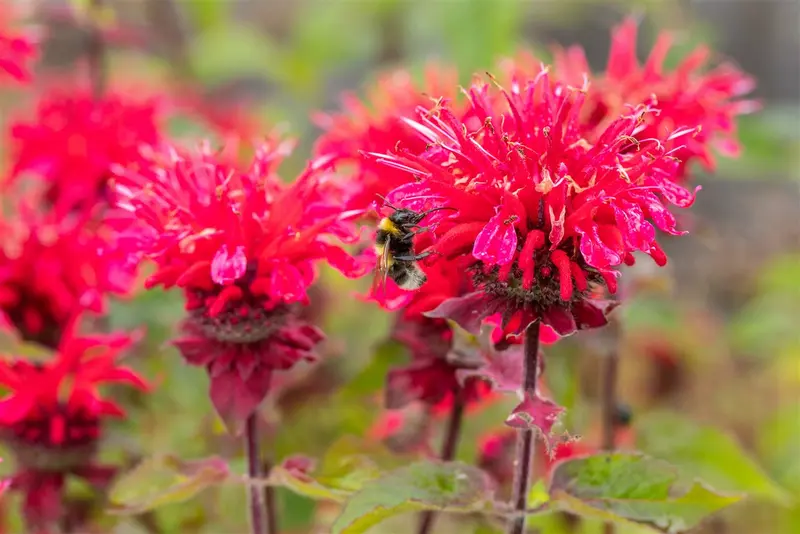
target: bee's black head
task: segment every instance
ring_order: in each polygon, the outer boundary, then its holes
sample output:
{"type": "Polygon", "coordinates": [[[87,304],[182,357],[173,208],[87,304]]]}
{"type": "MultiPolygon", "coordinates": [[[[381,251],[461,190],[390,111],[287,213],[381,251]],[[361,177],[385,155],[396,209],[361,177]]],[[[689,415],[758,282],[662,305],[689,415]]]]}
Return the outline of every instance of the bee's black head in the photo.
{"type": "Polygon", "coordinates": [[[418,224],[426,214],[413,211],[408,209],[401,208],[396,210],[389,216],[389,220],[396,225],[400,227],[404,227],[418,224]]]}

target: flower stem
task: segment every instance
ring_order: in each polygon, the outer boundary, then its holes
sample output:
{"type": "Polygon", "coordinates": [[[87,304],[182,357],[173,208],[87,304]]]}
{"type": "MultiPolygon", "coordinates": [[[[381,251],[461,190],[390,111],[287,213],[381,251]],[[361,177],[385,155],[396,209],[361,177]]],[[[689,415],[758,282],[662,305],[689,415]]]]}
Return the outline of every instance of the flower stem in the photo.
{"type": "Polygon", "coordinates": [[[105,91],[107,79],[106,46],[100,21],[102,14],[103,4],[103,0],[90,0],[89,9],[90,24],[88,30],[88,35],[86,45],[86,56],[88,64],[90,82],[93,96],[96,99],[100,99],[105,91]]]}
{"type": "MultiPolygon", "coordinates": [[[[251,480],[259,480],[262,478],[259,446],[257,430],[257,418],[255,413],[249,416],[246,421],[245,440],[248,464],[248,475],[251,480]]],[[[265,525],[264,518],[265,506],[263,500],[264,493],[254,486],[249,488],[249,492],[251,529],[252,534],[274,534],[265,532],[265,525]]]]}
{"type": "MultiPolygon", "coordinates": [[[[454,393],[454,397],[453,402],[449,416],[448,424],[440,455],[440,459],[446,461],[454,460],[460,435],[465,405],[463,388],[459,387],[454,393]]],[[[435,519],[435,514],[431,510],[421,513],[418,534],[428,534],[432,529],[435,519]]]]}
{"type": "MultiPolygon", "coordinates": [[[[525,530],[526,517],[523,512],[526,508],[534,459],[534,434],[532,429],[518,430],[517,443],[514,465],[515,469],[513,488],[512,505],[516,513],[508,522],[507,534],[523,534],[525,530]]],[[[539,363],[538,361],[539,347],[540,321],[537,320],[526,328],[524,340],[524,392],[535,393],[537,388],[539,363]]]]}
{"type": "MultiPolygon", "coordinates": [[[[609,452],[615,450],[616,408],[617,404],[616,395],[619,359],[617,350],[611,349],[606,356],[605,368],[603,376],[602,403],[602,449],[609,452]]],[[[603,529],[603,534],[615,534],[616,530],[613,522],[605,522],[603,529]]]]}
{"type": "MultiPolygon", "coordinates": [[[[267,534],[277,534],[278,532],[275,492],[274,488],[270,485],[266,485],[264,488],[264,493],[263,495],[266,507],[266,518],[267,534]]],[[[268,460],[263,461],[264,470],[263,468],[264,478],[268,477],[272,468],[272,461],[268,460]]]]}

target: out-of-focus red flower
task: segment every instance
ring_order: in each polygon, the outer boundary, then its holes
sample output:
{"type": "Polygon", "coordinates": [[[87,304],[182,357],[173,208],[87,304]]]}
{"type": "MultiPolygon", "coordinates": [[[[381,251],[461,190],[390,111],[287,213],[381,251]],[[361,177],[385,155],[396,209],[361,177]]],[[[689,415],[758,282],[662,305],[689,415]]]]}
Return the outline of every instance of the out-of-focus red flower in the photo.
{"type": "Polygon", "coordinates": [[[106,298],[109,294],[124,295],[131,289],[135,276],[134,266],[130,265],[118,248],[115,236],[106,224],[98,221],[88,212],[60,216],[52,212],[42,215],[29,202],[37,202],[39,196],[18,197],[18,209],[0,219],[0,228],[3,238],[0,248],[0,313],[22,338],[53,348],[57,347],[70,318],[83,309],[99,313],[104,312],[106,298]]]}
{"type": "MultiPolygon", "coordinates": [[[[402,292],[405,298],[395,299],[388,306],[386,300],[382,301],[389,308],[403,306],[396,319],[391,337],[402,344],[409,350],[411,361],[409,365],[390,370],[387,377],[385,404],[388,409],[398,409],[414,401],[422,401],[431,407],[434,413],[448,413],[456,394],[463,395],[463,400],[468,406],[486,399],[490,394],[490,387],[482,380],[459,380],[459,372],[470,369],[476,365],[474,350],[469,350],[470,354],[461,354],[453,351],[453,330],[446,320],[429,318],[425,314],[445,300],[469,291],[471,287],[471,281],[457,263],[441,262],[424,267],[429,280],[418,292],[402,292]]],[[[378,288],[373,290],[373,297],[380,302],[382,290],[378,288]]],[[[420,234],[421,240],[427,239],[420,234]]]]}
{"type": "MultiPolygon", "coordinates": [[[[349,174],[347,184],[354,189],[347,207],[361,209],[366,208],[376,201],[378,195],[384,195],[396,187],[412,180],[408,173],[362,157],[363,152],[387,152],[399,146],[414,153],[420,153],[426,149],[426,141],[415,133],[413,126],[408,124],[405,119],[415,117],[417,107],[428,107],[433,99],[442,97],[453,98],[457,97],[457,74],[451,69],[437,65],[431,65],[426,69],[424,83],[415,84],[410,73],[404,70],[391,71],[379,78],[376,84],[368,89],[364,103],[354,95],[346,95],[343,99],[343,111],[331,114],[317,114],[314,118],[317,125],[324,130],[315,147],[315,154],[324,157],[330,157],[340,170],[349,174]]],[[[465,122],[474,129],[480,126],[464,116],[465,122]]]]}
{"type": "MultiPolygon", "coordinates": [[[[392,450],[399,453],[417,453],[427,456],[434,456],[433,451],[430,446],[430,440],[433,428],[444,425],[444,420],[450,418],[456,395],[452,391],[445,394],[437,404],[431,404],[422,400],[412,400],[398,408],[385,410],[369,431],[369,436],[373,439],[379,440],[392,450]]],[[[464,410],[466,415],[485,408],[499,397],[486,381],[472,381],[462,393],[468,397],[464,410]]]]}
{"type": "MultiPolygon", "coordinates": [[[[666,143],[667,151],[680,146],[673,154],[681,160],[680,170],[674,178],[681,181],[687,180],[687,166],[697,160],[709,170],[714,170],[713,148],[729,156],[738,155],[740,149],[736,131],[735,117],[759,109],[757,101],[741,99],[755,88],[755,80],[727,61],[713,68],[708,67],[711,51],[705,46],[700,46],[690,53],[673,70],[665,70],[664,63],[673,42],[673,36],[665,32],[660,34],[644,65],[638,62],[636,50],[638,25],[634,18],[629,18],[613,29],[611,49],[605,73],[596,78],[588,93],[581,120],[591,127],[605,127],[626,111],[625,104],[646,104],[658,107],[658,112],[645,116],[645,125],[635,136],[640,140],[663,137],[664,133],[686,128],[698,128],[692,136],[666,143]]],[[[566,49],[555,48],[555,65],[558,75],[568,83],[580,85],[584,77],[590,70],[583,49],[577,45],[566,49]]]]}
{"type": "Polygon", "coordinates": [[[101,394],[99,388],[111,384],[124,384],[143,390],[148,388],[146,382],[133,370],[118,365],[117,358],[132,344],[132,337],[121,334],[82,336],[76,331],[80,318],[75,318],[66,329],[54,357],[43,364],[6,355],[0,362],[0,383],[10,390],[0,401],[0,435],[17,457],[19,470],[12,479],[12,489],[25,493],[24,512],[31,532],[45,528],[61,516],[61,495],[67,474],[80,476],[97,485],[107,485],[114,473],[114,468],[93,464],[102,430],[102,420],[111,417],[125,417],[122,408],[101,394]]]}
{"type": "Polygon", "coordinates": [[[418,454],[424,456],[433,456],[433,451],[430,446],[430,440],[433,420],[431,407],[423,402],[412,402],[400,408],[385,410],[370,429],[368,433],[370,438],[381,442],[392,451],[402,454],[418,454]]]}
{"type": "Polygon", "coordinates": [[[64,212],[78,208],[86,209],[107,200],[107,183],[110,178],[112,164],[135,167],[143,164],[140,147],[160,142],[159,114],[156,100],[136,101],[117,93],[108,93],[98,100],[88,90],[77,89],[68,92],[56,90],[43,96],[37,104],[34,117],[28,120],[20,120],[11,124],[9,146],[12,164],[9,183],[13,183],[28,174],[45,182],[48,188],[47,201],[64,212]]]}
{"type": "Polygon", "coordinates": [[[440,237],[430,250],[444,262],[468,262],[477,292],[443,302],[429,317],[450,318],[476,334],[483,319],[501,313],[504,325],[516,325],[509,334],[518,334],[537,318],[561,335],[607,324],[606,314],[614,304],[589,298],[592,285],[606,286],[611,293],[616,293],[619,264],[633,264],[636,250],[650,255],[661,266],[668,258],[656,242],[655,226],[668,233],[680,236],[675,219],[664,204],[688,207],[694,202],[694,195],[673,181],[680,165],[673,152],[665,149],[666,143],[693,133],[692,129],[683,129],[650,139],[634,139],[646,123],[647,115],[658,111],[645,105],[632,108],[598,132],[588,132],[580,119],[589,86],[577,89],[555,80],[545,68],[533,79],[515,79],[509,91],[476,81],[467,92],[474,117],[484,126],[471,134],[446,102],[432,108],[412,124],[430,148],[419,155],[399,149],[390,154],[371,154],[375,159],[416,176],[420,180],[399,187],[386,196],[389,203],[417,211],[446,205],[456,211],[444,211],[436,230],[440,237]]]}
{"type": "Polygon", "coordinates": [[[0,5],[0,85],[7,77],[19,82],[26,82],[30,80],[29,62],[33,59],[36,53],[36,48],[31,38],[23,33],[19,33],[11,28],[11,17],[8,9],[0,5]]]}
{"type": "Polygon", "coordinates": [[[310,358],[313,347],[322,339],[322,332],[299,318],[299,308],[308,303],[307,290],[316,278],[316,263],[326,261],[348,276],[363,276],[368,268],[347,254],[335,241],[353,242],[359,237],[351,220],[361,212],[343,212],[336,196],[336,185],[328,180],[323,167],[311,164],[291,185],[285,185],[276,174],[276,166],[291,150],[292,143],[270,140],[258,148],[251,166],[245,170],[235,167],[206,147],[188,155],[171,148],[150,155],[150,164],[136,171],[118,168],[120,175],[115,187],[121,214],[112,220],[124,234],[134,256],[145,256],[154,262],[157,270],[146,282],[146,287],[180,288],[184,291],[188,316],[184,326],[184,336],[175,343],[190,364],[206,366],[211,378],[211,398],[219,414],[235,431],[266,396],[273,370],[286,370],[299,360],[310,358]]]}

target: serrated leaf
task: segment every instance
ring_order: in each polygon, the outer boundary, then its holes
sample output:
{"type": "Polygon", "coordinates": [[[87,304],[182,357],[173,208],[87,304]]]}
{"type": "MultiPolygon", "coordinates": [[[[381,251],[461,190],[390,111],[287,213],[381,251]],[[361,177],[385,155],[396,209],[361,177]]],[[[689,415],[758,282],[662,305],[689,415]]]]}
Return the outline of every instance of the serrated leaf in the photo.
{"type": "Polygon", "coordinates": [[[553,428],[564,411],[563,407],[543,397],[537,391],[527,391],[523,399],[507,418],[505,423],[513,428],[535,430],[544,442],[548,453],[552,453],[558,437],[553,433],[553,428]]]}
{"type": "Polygon", "coordinates": [[[327,451],[318,468],[314,468],[315,463],[312,459],[298,455],[288,458],[281,464],[272,468],[266,484],[285,487],[301,495],[317,500],[326,500],[341,502],[360,489],[367,483],[379,477],[381,472],[373,457],[379,457],[387,452],[383,450],[368,451],[360,442],[348,436],[334,443],[327,451]]]}
{"type": "Polygon", "coordinates": [[[610,521],[640,523],[671,534],[685,532],[698,524],[706,517],[740,500],[741,496],[728,496],[717,493],[699,481],[681,479],[678,469],[661,460],[656,460],[640,454],[615,453],[589,456],[563,462],[557,465],[553,473],[550,486],[550,497],[563,508],[573,513],[610,521]]]}
{"type": "Polygon", "coordinates": [[[216,456],[201,460],[187,461],[168,455],[145,460],[129,472],[117,479],[110,492],[111,512],[119,514],[138,514],[151,509],[188,500],[204,489],[220,484],[229,477],[228,464],[221,458],[216,456]]]}
{"type": "Polygon", "coordinates": [[[483,509],[491,502],[492,492],[491,485],[483,472],[476,468],[457,462],[418,462],[390,473],[366,485],[348,501],[332,527],[332,534],[358,534],[392,516],[414,511],[433,510],[467,513],[483,509]]]}
{"type": "Polygon", "coordinates": [[[637,438],[639,446],[642,451],[655,457],[669,461],[688,474],[699,477],[721,490],[748,493],[786,504],[791,500],[786,491],[771,479],[757,462],[746,453],[733,437],[716,428],[698,425],[676,414],[664,413],[658,413],[645,416],[637,421],[637,438]]]}

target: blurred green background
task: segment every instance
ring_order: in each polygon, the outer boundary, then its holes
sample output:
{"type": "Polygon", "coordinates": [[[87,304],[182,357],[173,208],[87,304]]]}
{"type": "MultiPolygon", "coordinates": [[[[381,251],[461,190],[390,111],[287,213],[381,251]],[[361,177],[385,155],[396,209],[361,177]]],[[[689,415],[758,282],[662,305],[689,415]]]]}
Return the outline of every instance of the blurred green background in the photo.
{"type": "MultiPolygon", "coordinates": [[[[431,58],[456,65],[464,83],[474,72],[489,69],[496,58],[527,47],[545,59],[549,43],[583,44],[596,71],[603,68],[610,28],[632,11],[642,15],[641,52],[648,50],[658,30],[675,29],[681,39],[676,54],[704,41],[758,77],[765,111],[739,121],[745,153],[736,161],[721,160],[717,176],[697,176],[704,187],[691,214],[698,231],[689,237],[667,241],[669,290],[649,272],[627,272],[629,284],[640,283],[645,288],[621,309],[622,396],[633,406],[641,450],[672,460],[725,491],[748,491],[753,497],[704,525],[697,532],[735,534],[800,532],[800,362],[800,231],[797,224],[800,201],[800,105],[798,101],[797,30],[785,21],[800,15],[796,2],[689,1],[345,0],[139,0],[109,1],[116,25],[130,34],[112,50],[111,77],[161,84],[189,83],[219,105],[239,104],[266,127],[285,125],[302,143],[282,172],[288,178],[302,166],[317,132],[309,120],[310,111],[336,109],[342,90],[362,91],[383,69],[402,66],[418,74],[431,58]],[[664,351],[674,360],[669,368],[655,355],[664,351]],[[794,45],[794,67],[781,57],[794,45]]],[[[367,448],[369,429],[381,412],[380,391],[387,367],[403,360],[402,350],[381,344],[392,317],[352,296],[367,287],[324,271],[317,305],[327,336],[322,364],[299,368],[286,376],[278,398],[263,408],[269,451],[277,461],[295,452],[321,457],[333,442],[348,450],[367,448]]],[[[240,443],[226,436],[207,399],[207,379],[202,369],[186,368],[174,349],[166,345],[183,311],[180,295],[152,291],[112,306],[111,325],[121,328],[147,327],[147,341],[129,361],[159,386],[153,394],[128,398],[131,418],[109,430],[105,456],[129,465],[160,452],[191,458],[218,454],[231,459],[233,469],[242,470],[240,443]]],[[[97,531],[128,533],[233,533],[246,531],[243,491],[240,486],[225,486],[134,519],[97,515],[97,531]]],[[[574,337],[547,350],[549,384],[556,399],[570,409],[568,424],[577,434],[590,432],[597,413],[597,334],[574,337]]],[[[83,33],[63,17],[63,5],[42,1],[33,13],[53,30],[40,70],[68,70],[80,53],[83,33]]],[[[337,508],[280,490],[282,533],[324,533],[336,514],[337,508]]],[[[473,463],[480,435],[501,427],[509,405],[503,402],[469,414],[459,457],[473,463]]],[[[469,518],[441,519],[437,533],[492,532],[469,518]]],[[[600,532],[601,527],[587,522],[574,531],[550,516],[532,521],[547,533],[600,532]]],[[[209,134],[200,123],[187,117],[172,124],[174,134],[189,141],[209,134]]],[[[406,516],[379,525],[371,533],[407,533],[416,519],[406,516]]],[[[10,530],[19,531],[19,519],[11,517],[10,530]]]]}

